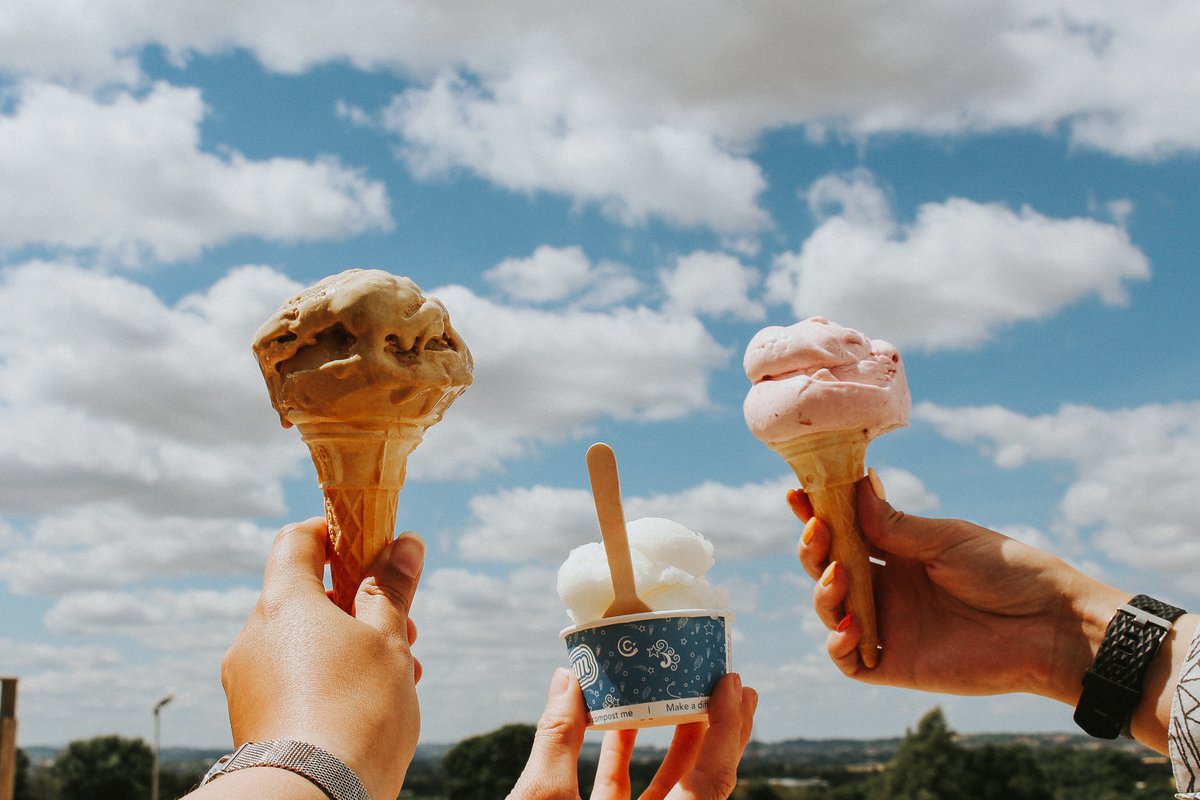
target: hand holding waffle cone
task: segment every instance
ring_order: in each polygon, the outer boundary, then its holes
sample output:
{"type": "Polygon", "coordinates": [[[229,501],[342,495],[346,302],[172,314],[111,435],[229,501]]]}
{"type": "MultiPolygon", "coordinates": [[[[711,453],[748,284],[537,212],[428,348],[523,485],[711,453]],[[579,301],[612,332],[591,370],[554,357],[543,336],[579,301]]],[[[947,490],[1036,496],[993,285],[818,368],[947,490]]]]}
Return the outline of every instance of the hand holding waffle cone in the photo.
{"type": "Polygon", "coordinates": [[[894,347],[816,316],[789,327],[767,327],[754,336],[745,353],[744,366],[752,385],[744,404],[745,419],[751,431],[789,463],[809,498],[815,514],[829,527],[832,537],[831,558],[841,564],[850,577],[851,590],[846,609],[857,616],[863,633],[859,653],[867,668],[878,663],[878,639],[868,547],[858,521],[854,485],[864,475],[866,446],[879,434],[906,424],[911,402],[900,355],[894,347]]]}
{"type": "Polygon", "coordinates": [[[380,270],[353,269],[326,278],[285,303],[257,332],[253,348],[283,427],[296,426],[310,450],[325,498],[326,517],[333,547],[330,564],[335,603],[350,612],[358,586],[374,558],[393,537],[398,496],[405,480],[407,460],[430,426],[440,421],[446,409],[472,382],[473,359],[465,343],[451,325],[446,309],[437,299],[423,297],[415,282],[380,270]]]}

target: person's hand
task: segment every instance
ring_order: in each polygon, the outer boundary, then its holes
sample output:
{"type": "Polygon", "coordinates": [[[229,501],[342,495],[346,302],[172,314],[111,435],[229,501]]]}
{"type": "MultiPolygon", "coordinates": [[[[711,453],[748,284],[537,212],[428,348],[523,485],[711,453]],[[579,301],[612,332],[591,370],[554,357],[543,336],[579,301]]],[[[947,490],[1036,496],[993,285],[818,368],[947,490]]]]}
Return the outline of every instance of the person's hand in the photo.
{"type": "MultiPolygon", "coordinates": [[[[709,708],[709,721],[677,726],[671,745],[651,784],[641,796],[642,800],[722,800],[731,794],[736,785],[738,763],[749,740],[758,697],[754,689],[742,686],[740,676],[733,672],[721,678],[713,692],[709,708]]],[[[558,669],[552,680],[547,704],[538,724],[530,759],[507,800],[579,800],[577,767],[587,722],[585,706],[578,682],[568,670],[558,669]]],[[[637,733],[636,729],[605,732],[591,796],[592,800],[628,800],[631,790],[629,766],[637,733]]]]}
{"type": "Polygon", "coordinates": [[[816,582],[813,607],[829,631],[827,653],[844,673],[866,682],[960,694],[1037,693],[1074,705],[1080,693],[1080,679],[1090,664],[1111,614],[1131,596],[1090,578],[1055,557],[1003,535],[964,521],[920,518],[898,512],[877,495],[869,479],[858,483],[858,512],[864,532],[883,566],[872,567],[882,651],[878,665],[871,670],[862,665],[856,649],[860,638],[859,622],[843,611],[849,576],[829,561],[830,536],[801,491],[789,493],[788,502],[806,525],[798,549],[801,565],[816,582]]]}
{"type": "MultiPolygon", "coordinates": [[[[416,746],[420,720],[415,686],[421,667],[409,651],[416,631],[408,616],[423,565],[425,548],[418,536],[406,534],[387,546],[372,566],[356,597],[354,617],[344,613],[328,597],[322,584],[328,540],[324,519],[315,518],[283,528],[277,535],[266,568],[261,596],[247,623],[222,662],[222,679],[227,695],[234,745],[280,738],[298,740],[324,748],[347,764],[359,777],[371,797],[390,798],[398,795],[416,746]]],[[[303,792],[305,781],[280,769],[236,771],[205,786],[220,787],[242,773],[274,773],[272,780],[296,779],[303,792]]],[[[277,791],[266,796],[284,797],[277,791]]]]}

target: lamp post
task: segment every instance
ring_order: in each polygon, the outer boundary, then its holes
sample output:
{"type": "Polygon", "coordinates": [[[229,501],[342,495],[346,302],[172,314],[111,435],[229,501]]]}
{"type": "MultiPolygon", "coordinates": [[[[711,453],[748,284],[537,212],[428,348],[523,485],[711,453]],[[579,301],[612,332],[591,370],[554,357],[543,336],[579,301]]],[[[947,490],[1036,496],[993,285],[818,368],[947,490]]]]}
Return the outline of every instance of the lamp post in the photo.
{"type": "Polygon", "coordinates": [[[159,762],[160,740],[160,712],[163,707],[174,699],[175,695],[171,692],[158,701],[153,708],[154,722],[154,741],[151,782],[151,800],[158,800],[159,788],[159,762]]]}

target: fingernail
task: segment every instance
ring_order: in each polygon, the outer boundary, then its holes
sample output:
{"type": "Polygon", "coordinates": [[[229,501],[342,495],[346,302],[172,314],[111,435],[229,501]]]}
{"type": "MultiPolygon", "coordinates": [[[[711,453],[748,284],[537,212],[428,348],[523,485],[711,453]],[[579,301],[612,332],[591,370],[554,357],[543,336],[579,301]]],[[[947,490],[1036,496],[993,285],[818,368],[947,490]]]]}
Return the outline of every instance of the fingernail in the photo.
{"type": "Polygon", "coordinates": [[[817,518],[813,517],[805,524],[802,534],[801,541],[804,545],[808,545],[814,536],[817,524],[817,518]]]}
{"type": "Polygon", "coordinates": [[[835,560],[829,564],[824,571],[820,579],[821,586],[827,586],[831,584],[835,577],[838,564],[835,560]]]}
{"type": "Polygon", "coordinates": [[[415,579],[419,576],[423,567],[425,552],[424,541],[415,533],[406,533],[394,542],[389,557],[392,565],[405,576],[415,579]]]}
{"type": "Polygon", "coordinates": [[[847,613],[839,622],[835,630],[838,632],[844,632],[851,626],[853,619],[853,613],[847,613]]]}
{"type": "Polygon", "coordinates": [[[805,494],[795,489],[789,489],[786,494],[786,500],[794,515],[802,520],[807,520],[813,516],[810,502],[805,494]]]}
{"type": "Polygon", "coordinates": [[[566,668],[559,667],[554,672],[549,689],[549,693],[552,698],[563,694],[569,689],[571,673],[566,668]]]}
{"type": "Polygon", "coordinates": [[[867,473],[868,480],[873,492],[879,500],[886,502],[887,499],[885,490],[881,480],[874,468],[868,468],[867,473]]]}

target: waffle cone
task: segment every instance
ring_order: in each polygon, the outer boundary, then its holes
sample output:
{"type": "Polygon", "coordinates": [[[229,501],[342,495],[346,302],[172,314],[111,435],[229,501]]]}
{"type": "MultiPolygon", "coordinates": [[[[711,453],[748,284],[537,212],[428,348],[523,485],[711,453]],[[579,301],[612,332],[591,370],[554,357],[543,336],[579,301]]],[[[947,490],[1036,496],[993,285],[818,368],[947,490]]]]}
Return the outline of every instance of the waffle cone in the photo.
{"type": "Polygon", "coordinates": [[[825,523],[831,534],[831,559],[838,562],[847,573],[850,581],[850,593],[846,601],[847,612],[854,614],[860,625],[863,635],[858,649],[863,662],[869,669],[877,664],[879,643],[869,557],[869,549],[858,519],[855,484],[865,473],[865,454],[870,438],[862,428],[811,434],[770,445],[793,469],[811,503],[815,515],[825,523]]]}
{"type": "Polygon", "coordinates": [[[310,451],[325,499],[325,511],[331,544],[330,565],[334,600],[339,607],[351,613],[359,584],[382,549],[393,539],[398,497],[405,481],[407,459],[423,437],[426,426],[397,424],[371,428],[321,420],[296,422],[296,426],[310,451]]]}

